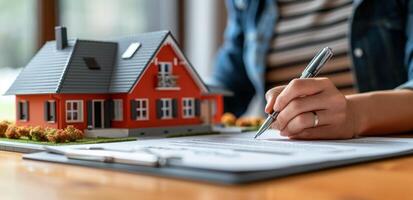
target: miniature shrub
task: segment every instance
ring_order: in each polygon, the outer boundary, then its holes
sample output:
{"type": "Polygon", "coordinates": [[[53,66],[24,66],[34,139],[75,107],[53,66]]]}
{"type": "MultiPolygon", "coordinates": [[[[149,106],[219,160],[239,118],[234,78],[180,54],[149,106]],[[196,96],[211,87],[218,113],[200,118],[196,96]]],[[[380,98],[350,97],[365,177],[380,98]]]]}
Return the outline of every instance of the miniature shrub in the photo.
{"type": "Polygon", "coordinates": [[[259,126],[263,123],[264,119],[260,117],[240,117],[236,122],[236,126],[245,127],[255,127],[259,126]]]}
{"type": "Polygon", "coordinates": [[[47,139],[49,142],[58,143],[63,143],[67,141],[68,139],[68,135],[65,130],[59,129],[55,129],[49,128],[45,131],[47,139]]]}
{"type": "Polygon", "coordinates": [[[79,140],[84,138],[84,133],[80,130],[75,128],[74,126],[70,125],[66,127],[65,131],[67,134],[67,139],[71,142],[75,142],[73,141],[79,140]]]}
{"type": "Polygon", "coordinates": [[[30,139],[31,139],[30,132],[31,128],[29,127],[21,127],[23,126],[19,127],[18,128],[17,130],[20,137],[26,137],[30,139]]]}
{"type": "Polygon", "coordinates": [[[39,141],[47,141],[47,138],[45,133],[45,129],[41,128],[43,127],[38,126],[33,128],[32,128],[30,132],[30,137],[31,135],[32,140],[39,141]]]}
{"type": "Polygon", "coordinates": [[[48,141],[53,142],[57,141],[56,140],[56,134],[57,130],[52,128],[46,128],[45,130],[45,134],[48,141]]]}
{"type": "Polygon", "coordinates": [[[236,121],[236,116],[231,113],[224,113],[222,117],[221,118],[221,123],[227,126],[231,126],[235,125],[236,121]]]}
{"type": "Polygon", "coordinates": [[[66,131],[61,129],[59,129],[58,131],[57,129],[56,136],[57,136],[56,140],[57,138],[56,142],[59,143],[63,143],[67,141],[68,139],[68,135],[66,131]]]}
{"type": "Polygon", "coordinates": [[[0,122],[0,137],[5,137],[6,130],[8,129],[9,123],[5,121],[1,121],[3,122],[0,122]]]}
{"type": "Polygon", "coordinates": [[[251,120],[250,119],[245,117],[240,117],[242,118],[237,119],[235,124],[237,125],[235,126],[244,127],[252,126],[251,120]]]}
{"type": "Polygon", "coordinates": [[[7,138],[14,139],[19,139],[20,137],[19,132],[18,134],[18,129],[17,127],[13,125],[9,125],[5,133],[5,135],[7,138]]]}

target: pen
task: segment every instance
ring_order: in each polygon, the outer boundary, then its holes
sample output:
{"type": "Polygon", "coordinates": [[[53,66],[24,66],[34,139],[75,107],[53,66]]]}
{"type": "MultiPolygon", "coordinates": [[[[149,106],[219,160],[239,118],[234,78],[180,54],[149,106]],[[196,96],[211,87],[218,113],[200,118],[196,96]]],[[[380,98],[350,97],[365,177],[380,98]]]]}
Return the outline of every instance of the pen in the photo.
{"type": "MultiPolygon", "coordinates": [[[[324,65],[333,55],[331,48],[327,47],[325,47],[315,55],[315,56],[310,62],[301,74],[300,79],[307,78],[315,77],[324,65]]],[[[258,137],[269,128],[272,123],[276,120],[278,115],[280,111],[274,111],[273,113],[269,114],[267,118],[261,126],[257,132],[254,138],[255,139],[258,137]]]]}

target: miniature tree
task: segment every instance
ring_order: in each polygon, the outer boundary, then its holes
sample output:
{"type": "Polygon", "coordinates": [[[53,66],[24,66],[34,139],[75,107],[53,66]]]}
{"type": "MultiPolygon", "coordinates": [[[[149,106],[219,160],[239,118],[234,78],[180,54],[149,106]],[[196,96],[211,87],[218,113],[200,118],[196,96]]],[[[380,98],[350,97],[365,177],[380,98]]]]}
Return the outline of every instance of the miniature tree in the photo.
{"type": "Polygon", "coordinates": [[[75,140],[83,139],[84,135],[82,131],[78,129],[77,130],[74,126],[70,125],[68,126],[67,126],[65,130],[68,136],[68,140],[72,142],[77,141],[75,140]]]}
{"type": "Polygon", "coordinates": [[[67,141],[68,139],[68,135],[65,130],[59,129],[47,128],[45,132],[47,139],[49,142],[58,143],[63,143],[67,141]]]}
{"type": "Polygon", "coordinates": [[[33,140],[38,141],[47,141],[47,138],[45,133],[45,129],[39,126],[36,127],[30,130],[30,136],[31,136],[33,140]]]}
{"type": "Polygon", "coordinates": [[[9,123],[5,121],[1,121],[3,122],[0,122],[0,137],[5,137],[6,130],[8,129],[9,123]]]}
{"type": "Polygon", "coordinates": [[[9,125],[5,133],[5,136],[10,139],[19,139],[20,137],[20,135],[18,133],[18,129],[17,127],[13,125],[9,125]]]}
{"type": "Polygon", "coordinates": [[[30,132],[31,128],[29,127],[25,127],[21,126],[20,128],[19,126],[17,130],[20,137],[28,137],[26,138],[31,139],[30,132]]]}
{"type": "Polygon", "coordinates": [[[224,113],[222,117],[221,118],[221,123],[225,125],[226,126],[234,126],[236,122],[236,116],[231,113],[224,113]]]}

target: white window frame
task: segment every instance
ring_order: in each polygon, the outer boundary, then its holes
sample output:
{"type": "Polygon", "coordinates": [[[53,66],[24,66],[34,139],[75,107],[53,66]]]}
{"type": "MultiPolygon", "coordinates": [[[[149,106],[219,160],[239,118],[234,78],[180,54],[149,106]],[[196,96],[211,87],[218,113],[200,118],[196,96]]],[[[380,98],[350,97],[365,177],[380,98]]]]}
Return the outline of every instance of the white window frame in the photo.
{"type": "Polygon", "coordinates": [[[173,70],[173,66],[172,62],[159,62],[158,65],[158,74],[162,76],[165,76],[172,75],[173,70]],[[165,70],[168,69],[166,66],[170,66],[169,67],[169,70],[165,70]]]}
{"type": "Polygon", "coordinates": [[[137,121],[148,120],[149,118],[149,100],[146,98],[138,98],[140,99],[135,99],[136,103],[136,119],[137,121]],[[145,102],[145,107],[141,106],[143,105],[143,102],[145,102]],[[146,115],[143,115],[143,113],[146,113],[146,115]]]}
{"type": "Polygon", "coordinates": [[[114,111],[113,116],[113,121],[123,121],[123,99],[114,99],[113,102],[113,109],[114,107],[113,113],[114,111]]]}
{"type": "Polygon", "coordinates": [[[76,123],[83,122],[83,109],[84,105],[83,104],[83,100],[68,100],[66,101],[65,102],[65,111],[66,117],[65,115],[66,122],[71,123],[76,123]],[[77,113],[78,118],[77,120],[73,120],[73,114],[76,113],[77,113]],[[76,102],[78,104],[77,108],[78,108],[77,110],[73,110],[73,106],[76,102]],[[72,119],[70,120],[68,120],[69,113],[71,113],[72,119]],[[68,110],[68,103],[71,104],[71,110],[68,110]]]}
{"type": "Polygon", "coordinates": [[[194,118],[195,116],[195,98],[192,98],[188,97],[186,98],[182,98],[182,117],[185,118],[194,118]]]}
{"type": "Polygon", "coordinates": [[[173,111],[172,98],[162,98],[160,99],[161,103],[161,119],[172,119],[173,117],[173,111]]]}

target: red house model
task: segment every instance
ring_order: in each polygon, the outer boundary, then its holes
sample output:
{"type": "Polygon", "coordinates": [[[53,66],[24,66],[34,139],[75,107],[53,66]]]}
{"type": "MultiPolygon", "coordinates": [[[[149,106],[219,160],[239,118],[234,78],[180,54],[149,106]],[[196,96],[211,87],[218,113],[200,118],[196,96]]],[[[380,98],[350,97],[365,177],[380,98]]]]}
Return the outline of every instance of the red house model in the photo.
{"type": "Polygon", "coordinates": [[[212,123],[219,121],[223,110],[223,95],[230,94],[222,89],[206,86],[202,80],[183,54],[169,31],[152,32],[121,38],[111,41],[67,40],[66,27],[56,27],[56,41],[47,42],[32,59],[22,71],[5,95],[16,95],[17,125],[28,126],[38,126],[58,128],[64,128],[69,125],[73,125],[79,129],[86,130],[87,134],[94,136],[104,136],[116,134],[120,137],[150,134],[162,134],[210,131],[212,123]]]}

